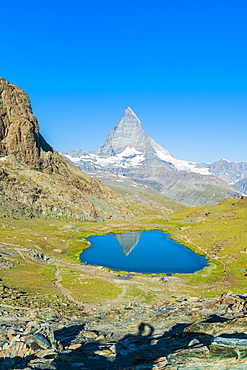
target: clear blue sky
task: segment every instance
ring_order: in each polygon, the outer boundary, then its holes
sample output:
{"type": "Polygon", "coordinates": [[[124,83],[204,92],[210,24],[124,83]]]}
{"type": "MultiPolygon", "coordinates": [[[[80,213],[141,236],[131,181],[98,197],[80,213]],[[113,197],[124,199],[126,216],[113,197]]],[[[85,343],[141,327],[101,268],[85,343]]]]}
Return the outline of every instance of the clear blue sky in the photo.
{"type": "Polygon", "coordinates": [[[142,121],[145,132],[171,152],[176,158],[210,162],[223,158],[235,161],[247,161],[246,137],[247,131],[247,0],[58,0],[9,0],[1,2],[1,41],[0,76],[24,89],[30,97],[34,113],[37,117],[44,137],[56,150],[65,151],[79,148],[94,150],[102,145],[109,131],[122,116],[126,107],[130,106],[142,121]]]}

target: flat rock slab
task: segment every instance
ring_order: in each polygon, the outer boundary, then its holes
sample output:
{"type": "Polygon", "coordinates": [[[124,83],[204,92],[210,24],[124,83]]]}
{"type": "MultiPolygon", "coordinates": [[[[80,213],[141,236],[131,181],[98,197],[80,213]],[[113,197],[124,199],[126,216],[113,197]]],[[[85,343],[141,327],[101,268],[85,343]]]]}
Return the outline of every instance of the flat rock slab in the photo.
{"type": "Polygon", "coordinates": [[[247,358],[247,339],[229,338],[215,337],[215,339],[214,337],[210,346],[210,353],[215,356],[220,357],[226,358],[229,357],[234,357],[238,359],[247,358]]]}

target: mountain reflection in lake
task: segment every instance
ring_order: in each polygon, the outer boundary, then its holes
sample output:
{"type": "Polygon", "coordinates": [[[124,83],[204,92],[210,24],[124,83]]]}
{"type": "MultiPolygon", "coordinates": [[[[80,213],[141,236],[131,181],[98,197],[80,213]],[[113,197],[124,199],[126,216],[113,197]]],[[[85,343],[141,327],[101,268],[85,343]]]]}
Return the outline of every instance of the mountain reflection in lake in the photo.
{"type": "Polygon", "coordinates": [[[137,231],[135,232],[124,232],[126,233],[113,234],[114,237],[122,247],[123,253],[127,256],[128,256],[138,243],[141,237],[142,232],[141,231],[137,231]]]}
{"type": "Polygon", "coordinates": [[[207,264],[207,260],[202,256],[198,255],[184,246],[174,241],[166,234],[160,231],[155,230],[153,231],[145,231],[129,232],[118,234],[109,234],[101,236],[95,235],[88,239],[92,246],[86,250],[81,254],[80,258],[82,262],[86,262],[93,265],[98,265],[108,267],[114,270],[119,270],[131,272],[154,273],[191,273],[203,269],[207,264]]]}

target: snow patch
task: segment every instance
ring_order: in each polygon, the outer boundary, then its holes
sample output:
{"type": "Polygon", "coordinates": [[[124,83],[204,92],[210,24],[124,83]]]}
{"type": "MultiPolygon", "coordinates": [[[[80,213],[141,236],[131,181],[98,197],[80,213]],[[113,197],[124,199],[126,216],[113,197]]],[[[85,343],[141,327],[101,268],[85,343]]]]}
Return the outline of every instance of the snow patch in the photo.
{"type": "Polygon", "coordinates": [[[3,161],[7,159],[7,156],[3,157],[0,157],[0,161],[3,161]]]}
{"type": "Polygon", "coordinates": [[[73,162],[79,162],[82,158],[83,156],[78,157],[74,157],[68,154],[63,154],[64,156],[73,162]]]}
{"type": "Polygon", "coordinates": [[[82,160],[83,161],[87,161],[92,162],[96,165],[105,166],[112,164],[113,165],[125,167],[131,167],[141,165],[141,163],[145,160],[145,156],[139,151],[134,148],[128,147],[124,150],[124,151],[114,156],[108,157],[101,157],[97,155],[92,153],[88,153],[87,155],[84,154],[78,157],[74,157],[68,154],[64,156],[69,159],[71,161],[77,164],[82,160]]]}
{"type": "MultiPolygon", "coordinates": [[[[146,158],[142,152],[133,147],[127,147],[124,151],[120,153],[113,156],[107,157],[102,157],[92,153],[84,153],[80,156],[73,156],[68,154],[64,155],[66,157],[77,165],[79,165],[80,161],[85,162],[91,162],[94,166],[101,167],[106,167],[109,165],[126,168],[130,167],[141,166],[143,162],[146,158]]],[[[207,167],[199,167],[197,163],[184,160],[180,160],[175,158],[162,146],[149,137],[151,145],[154,150],[157,157],[161,160],[168,163],[173,166],[175,170],[186,172],[192,172],[197,173],[203,175],[213,175],[207,167]]]]}
{"type": "Polygon", "coordinates": [[[125,157],[127,157],[135,155],[142,154],[142,152],[138,151],[134,148],[127,147],[122,153],[118,154],[118,156],[125,157]]]}
{"type": "Polygon", "coordinates": [[[204,175],[212,175],[212,173],[207,169],[209,168],[198,168],[196,163],[195,162],[191,162],[184,160],[179,160],[170,155],[170,153],[167,154],[167,151],[157,150],[156,149],[156,154],[160,159],[164,161],[172,164],[177,170],[182,171],[189,172],[193,172],[198,173],[204,175]]]}
{"type": "Polygon", "coordinates": [[[118,166],[129,167],[140,165],[145,160],[145,156],[134,148],[127,147],[123,152],[111,157],[100,157],[95,155],[96,163],[105,166],[109,164],[114,164],[118,166]]]}

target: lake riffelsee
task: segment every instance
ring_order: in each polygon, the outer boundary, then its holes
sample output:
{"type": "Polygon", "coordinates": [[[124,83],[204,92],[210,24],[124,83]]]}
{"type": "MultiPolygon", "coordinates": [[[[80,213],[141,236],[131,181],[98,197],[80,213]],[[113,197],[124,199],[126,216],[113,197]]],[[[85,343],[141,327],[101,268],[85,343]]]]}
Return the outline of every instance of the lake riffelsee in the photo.
{"type": "Polygon", "coordinates": [[[186,247],[172,240],[168,234],[156,230],[154,231],[139,231],[116,234],[111,233],[103,236],[95,235],[87,239],[91,242],[91,247],[84,251],[80,256],[80,260],[89,264],[104,266],[119,271],[150,273],[192,273],[202,269],[209,264],[203,256],[198,255],[186,247]]]}

